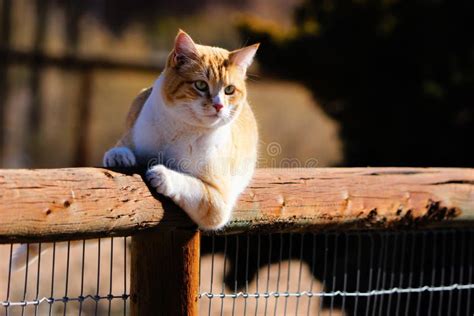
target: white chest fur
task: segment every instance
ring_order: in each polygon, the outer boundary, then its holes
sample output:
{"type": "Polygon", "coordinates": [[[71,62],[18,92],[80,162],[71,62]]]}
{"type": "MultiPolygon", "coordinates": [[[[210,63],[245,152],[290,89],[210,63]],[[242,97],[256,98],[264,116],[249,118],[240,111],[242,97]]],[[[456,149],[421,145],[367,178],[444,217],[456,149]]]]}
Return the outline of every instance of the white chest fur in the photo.
{"type": "Polygon", "coordinates": [[[217,156],[221,154],[225,146],[229,143],[230,137],[230,126],[226,125],[214,130],[204,130],[190,126],[171,115],[163,103],[160,93],[161,89],[160,84],[162,79],[158,78],[154,85],[152,93],[144,105],[133,128],[132,133],[135,154],[139,163],[149,166],[157,164],[163,164],[172,169],[190,174],[197,175],[203,172],[203,168],[209,168],[211,161],[220,160],[217,156]]]}

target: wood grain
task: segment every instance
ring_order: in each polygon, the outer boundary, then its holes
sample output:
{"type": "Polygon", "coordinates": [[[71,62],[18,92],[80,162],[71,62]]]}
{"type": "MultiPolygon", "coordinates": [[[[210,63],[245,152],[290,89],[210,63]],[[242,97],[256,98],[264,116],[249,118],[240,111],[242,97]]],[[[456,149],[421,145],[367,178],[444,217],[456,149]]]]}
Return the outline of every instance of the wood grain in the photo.
{"type": "Polygon", "coordinates": [[[442,225],[474,225],[474,169],[448,168],[320,168],[318,169],[264,169],[258,170],[250,188],[241,196],[238,206],[234,212],[233,220],[225,230],[230,231],[253,231],[274,230],[277,226],[280,231],[324,229],[340,229],[395,228],[417,225],[433,226],[442,225]]]}
{"type": "MultiPolygon", "coordinates": [[[[241,196],[230,223],[219,234],[246,231],[294,231],[324,229],[396,228],[417,225],[433,226],[446,225],[474,225],[474,169],[448,168],[318,168],[314,169],[258,169],[251,185],[241,196]]],[[[189,228],[194,226],[183,212],[167,199],[154,194],[143,181],[140,175],[130,172],[122,172],[96,168],[69,168],[71,169],[0,170],[0,242],[24,242],[90,238],[133,234],[142,230],[155,227],[189,228]]]]}

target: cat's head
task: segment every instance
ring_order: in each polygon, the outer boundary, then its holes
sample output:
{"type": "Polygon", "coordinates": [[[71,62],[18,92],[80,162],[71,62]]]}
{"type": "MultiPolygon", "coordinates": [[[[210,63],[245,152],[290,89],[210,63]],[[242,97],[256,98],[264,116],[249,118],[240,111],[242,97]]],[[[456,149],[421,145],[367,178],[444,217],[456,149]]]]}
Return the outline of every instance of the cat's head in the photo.
{"type": "Polygon", "coordinates": [[[189,35],[180,30],[176,38],[174,47],[168,58],[163,78],[162,93],[165,105],[176,117],[193,126],[212,128],[224,125],[230,122],[239,114],[246,97],[246,87],[245,82],[247,69],[250,65],[258,48],[259,44],[252,45],[230,52],[225,49],[195,44],[189,35]]]}

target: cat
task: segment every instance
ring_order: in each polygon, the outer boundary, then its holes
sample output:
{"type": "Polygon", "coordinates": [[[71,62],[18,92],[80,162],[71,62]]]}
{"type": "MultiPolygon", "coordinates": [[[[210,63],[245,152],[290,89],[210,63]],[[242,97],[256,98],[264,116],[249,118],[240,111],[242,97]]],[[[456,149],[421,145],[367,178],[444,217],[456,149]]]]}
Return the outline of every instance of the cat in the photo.
{"type": "Polygon", "coordinates": [[[212,230],[221,228],[229,221],[232,209],[239,195],[249,183],[253,175],[257,159],[258,130],[255,118],[247,101],[246,82],[246,73],[260,44],[256,44],[232,51],[220,48],[195,44],[188,34],[180,30],[176,36],[174,47],[168,57],[165,68],[154,83],[152,88],[142,91],[132,105],[127,120],[127,131],[114,148],[106,152],[103,158],[104,167],[129,167],[140,165],[149,167],[145,177],[157,192],[170,198],[187,213],[190,218],[202,229],[212,230]]]}
{"type": "MultiPolygon", "coordinates": [[[[230,52],[225,49],[195,44],[188,34],[180,30],[176,37],[173,49],[168,57],[164,71],[158,77],[151,88],[143,90],[133,101],[126,122],[127,131],[114,147],[104,154],[103,163],[104,167],[123,167],[144,166],[149,167],[145,177],[157,192],[170,198],[187,213],[192,220],[202,229],[213,230],[221,228],[229,221],[232,209],[239,195],[249,183],[253,175],[257,159],[258,130],[255,118],[248,102],[245,82],[247,69],[251,64],[259,45],[255,44],[230,52]]],[[[36,260],[39,252],[38,244],[23,245],[15,251],[12,259],[13,269],[17,270],[22,268],[36,260]]],[[[48,245],[44,245],[42,253],[48,245]]]]}

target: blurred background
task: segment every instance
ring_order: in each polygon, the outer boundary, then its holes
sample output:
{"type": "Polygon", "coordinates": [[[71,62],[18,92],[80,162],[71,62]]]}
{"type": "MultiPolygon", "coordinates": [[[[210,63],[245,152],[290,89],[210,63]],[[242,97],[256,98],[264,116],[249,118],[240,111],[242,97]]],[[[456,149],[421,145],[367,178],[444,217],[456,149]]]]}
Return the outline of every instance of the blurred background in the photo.
{"type": "Polygon", "coordinates": [[[103,152],[114,144],[123,130],[126,113],[133,98],[141,89],[150,86],[161,70],[178,28],[184,29],[199,43],[234,49],[256,42],[262,43],[249,76],[249,98],[260,124],[262,157],[260,166],[300,165],[321,166],[473,166],[474,104],[474,54],[472,34],[474,27],[474,3],[470,1],[426,0],[422,1],[396,0],[274,0],[204,1],[89,0],[81,1],[49,0],[0,0],[0,159],[2,167],[52,167],[100,165],[103,152]],[[275,143],[278,150],[270,150],[275,143]]]}
{"type": "MultiPolygon", "coordinates": [[[[474,40],[474,2],[441,0],[200,0],[169,1],[125,0],[0,0],[0,166],[4,168],[88,166],[100,165],[103,153],[117,141],[123,131],[126,114],[133,99],[141,89],[149,87],[161,71],[178,29],[183,28],[199,43],[234,49],[257,42],[262,42],[255,63],[249,71],[249,99],[258,119],[261,136],[261,167],[294,166],[457,166],[474,167],[474,40]]],[[[11,248],[1,246],[0,258],[7,258],[11,248]]],[[[210,257],[205,255],[202,267],[209,267],[210,257]]],[[[104,274],[101,285],[115,278],[104,274]]],[[[126,268],[119,266],[114,270],[121,276],[126,268]]],[[[122,257],[125,246],[117,249],[116,256],[122,257]]],[[[22,290],[18,288],[15,295],[21,301],[22,290]]],[[[4,261],[0,271],[6,271],[8,262],[4,261]]],[[[81,249],[73,246],[72,253],[80,253],[81,249]]],[[[304,276],[305,282],[312,282],[311,276],[304,276]]],[[[94,284],[87,292],[94,293],[94,284]]],[[[95,263],[93,254],[88,260],[95,263]]]]}

